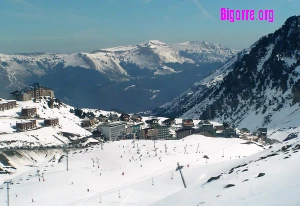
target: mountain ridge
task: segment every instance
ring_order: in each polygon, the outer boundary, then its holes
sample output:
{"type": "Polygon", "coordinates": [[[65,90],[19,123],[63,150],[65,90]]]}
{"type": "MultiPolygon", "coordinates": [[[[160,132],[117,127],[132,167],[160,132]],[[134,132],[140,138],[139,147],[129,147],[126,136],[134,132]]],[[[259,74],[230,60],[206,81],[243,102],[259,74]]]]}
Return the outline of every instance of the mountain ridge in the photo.
{"type": "Polygon", "coordinates": [[[180,95],[171,101],[154,110],[152,113],[167,116],[178,116],[186,118],[191,118],[210,119],[221,122],[230,122],[233,126],[245,127],[254,130],[260,127],[274,128],[274,130],[285,127],[294,127],[299,126],[299,122],[294,118],[292,114],[299,114],[300,90],[300,29],[300,16],[294,16],[287,19],[284,25],[273,33],[265,36],[261,38],[248,49],[242,51],[226,63],[205,78],[197,82],[190,88],[180,95]]]}
{"type": "Polygon", "coordinates": [[[209,48],[203,43],[199,43],[199,46],[191,46],[187,45],[178,47],[155,40],[152,40],[135,45],[131,45],[95,50],[90,53],[81,52],[70,54],[37,53],[9,55],[5,54],[0,54],[0,69],[1,79],[0,86],[5,89],[0,91],[0,95],[4,97],[9,98],[8,94],[14,90],[20,89],[35,82],[39,82],[54,89],[59,98],[69,104],[79,107],[90,107],[108,110],[112,108],[117,108],[130,112],[135,112],[156,107],[182,92],[195,81],[197,76],[202,77],[208,74],[210,71],[235,54],[235,51],[225,47],[216,46],[209,48]],[[138,85],[134,88],[124,91],[124,89],[131,85],[138,85]],[[154,98],[151,90],[160,90],[154,98]],[[131,101],[138,96],[141,102],[131,101]],[[182,83],[176,85],[173,83],[179,81],[182,83]]]}

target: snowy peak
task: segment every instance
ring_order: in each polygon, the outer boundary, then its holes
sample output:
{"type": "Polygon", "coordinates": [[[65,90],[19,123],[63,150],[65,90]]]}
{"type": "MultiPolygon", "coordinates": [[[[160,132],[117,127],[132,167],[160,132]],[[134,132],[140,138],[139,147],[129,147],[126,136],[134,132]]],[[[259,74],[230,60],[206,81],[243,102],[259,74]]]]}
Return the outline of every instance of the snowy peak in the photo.
{"type": "MultiPolygon", "coordinates": [[[[178,64],[186,63],[195,64],[202,63],[223,62],[237,53],[233,50],[228,48],[222,45],[216,45],[205,42],[188,42],[176,44],[167,44],[158,40],[150,40],[136,45],[131,45],[95,50],[90,54],[85,54],[94,60],[93,61],[102,59],[107,57],[115,59],[120,64],[124,63],[126,64],[130,63],[134,64],[143,69],[144,68],[154,71],[154,74],[169,74],[175,72],[174,68],[171,68],[164,64],[175,63],[180,63],[178,64]],[[89,56],[96,56],[93,58],[89,56]]],[[[125,74],[124,70],[122,74],[125,74]]]]}
{"type": "Polygon", "coordinates": [[[188,41],[182,43],[172,44],[171,47],[175,50],[182,56],[189,58],[190,57],[198,57],[196,61],[201,59],[202,62],[208,62],[217,61],[224,62],[228,60],[230,58],[222,58],[226,56],[230,57],[234,56],[237,52],[234,50],[227,47],[223,45],[217,44],[213,44],[203,41],[188,41]]]}
{"type": "MultiPolygon", "coordinates": [[[[204,63],[223,62],[236,53],[232,49],[230,53],[226,49],[208,44],[210,48],[209,52],[203,53],[204,47],[198,45],[193,45],[193,51],[199,54],[189,54],[180,51],[183,50],[190,50],[189,45],[179,44],[181,46],[167,45],[166,43],[156,40],[150,40],[148,41],[134,46],[130,45],[96,50],[90,53],[81,52],[76,54],[50,54],[44,53],[16,54],[12,55],[0,54],[1,66],[6,69],[10,69],[15,70],[19,67],[23,74],[30,73],[41,75],[60,64],[64,67],[72,66],[73,67],[79,67],[96,70],[112,81],[128,81],[131,77],[126,70],[128,70],[124,65],[132,64],[137,65],[140,69],[146,68],[154,71],[152,72],[159,75],[163,70],[165,74],[174,73],[175,70],[164,64],[173,63],[184,63],[184,62],[193,64],[200,63],[204,63]],[[39,71],[42,67],[43,71],[39,71]]],[[[209,51],[206,47],[204,51],[209,51]]]]}
{"type": "Polygon", "coordinates": [[[254,130],[260,127],[279,128],[288,127],[297,127],[300,123],[295,117],[295,115],[300,115],[299,111],[300,95],[300,41],[299,16],[295,16],[287,19],[284,25],[279,29],[273,33],[263,37],[248,49],[241,52],[207,77],[195,84],[183,94],[153,111],[159,115],[180,116],[187,118],[213,119],[220,122],[226,121],[236,126],[249,128],[250,130],[254,130]]]}
{"type": "Polygon", "coordinates": [[[223,49],[231,51],[229,50],[232,50],[223,45],[217,44],[213,44],[203,41],[187,41],[182,43],[174,44],[174,47],[177,47],[183,50],[183,49],[192,50],[210,50],[223,49]]]}
{"type": "Polygon", "coordinates": [[[205,76],[211,71],[220,65],[236,53],[232,50],[229,54],[226,50],[213,49],[204,51],[203,48],[194,47],[192,52],[187,50],[189,49],[183,45],[180,49],[157,40],[151,40],[140,44],[121,46],[96,50],[90,53],[83,52],[72,54],[53,54],[45,53],[23,54],[16,54],[10,55],[4,54],[0,54],[0,77],[1,75],[0,87],[5,89],[0,91],[0,95],[9,98],[8,94],[13,90],[20,89],[33,82],[40,82],[57,90],[58,97],[71,104],[81,107],[89,107],[111,109],[110,98],[115,102],[114,108],[121,108],[126,111],[136,112],[151,108],[155,108],[170,98],[179,94],[196,80],[196,78],[205,76]],[[160,94],[154,97],[152,93],[146,94],[143,89],[162,90],[160,94]],[[117,91],[124,91],[122,94],[113,96],[104,101],[100,100],[102,96],[109,96],[117,91]],[[174,85],[174,81],[183,77],[185,79],[182,85],[174,85]],[[127,86],[139,84],[134,90],[124,90],[127,86]],[[139,102],[132,103],[132,99],[137,95],[137,91],[140,96],[139,102]],[[122,101],[127,98],[130,104],[123,104],[122,101]],[[172,74],[173,78],[167,77],[172,74]]]}
{"type": "Polygon", "coordinates": [[[149,47],[154,46],[167,46],[167,44],[158,40],[149,40],[149,41],[141,43],[142,44],[137,44],[140,46],[145,46],[149,47]]]}

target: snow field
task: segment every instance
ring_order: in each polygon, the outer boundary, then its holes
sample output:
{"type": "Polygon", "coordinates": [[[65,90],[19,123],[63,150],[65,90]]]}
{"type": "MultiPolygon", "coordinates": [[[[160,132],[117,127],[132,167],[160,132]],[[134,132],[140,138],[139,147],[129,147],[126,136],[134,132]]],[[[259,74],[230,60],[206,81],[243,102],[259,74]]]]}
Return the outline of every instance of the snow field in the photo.
{"type": "MultiPolygon", "coordinates": [[[[179,172],[175,170],[178,162],[184,166],[182,171],[184,175],[188,175],[186,181],[188,188],[193,185],[198,184],[210,177],[204,170],[198,168],[205,168],[209,165],[215,165],[241,159],[246,156],[259,152],[262,148],[256,145],[240,144],[245,141],[238,139],[225,139],[209,138],[198,135],[194,135],[181,140],[156,141],[155,145],[157,149],[157,157],[155,154],[153,141],[148,141],[144,140],[136,141],[134,148],[131,140],[118,141],[104,144],[104,151],[99,145],[77,151],[71,151],[69,155],[69,171],[66,171],[66,159],[62,158],[61,162],[57,164],[57,160],[62,153],[57,153],[56,162],[44,163],[53,157],[49,154],[43,164],[38,163],[28,172],[19,174],[22,180],[13,178],[13,182],[20,182],[11,186],[11,205],[41,205],[45,206],[52,205],[93,205],[97,204],[106,205],[149,205],[184,189],[180,177],[179,172]],[[45,181],[39,181],[37,176],[35,176],[37,168],[44,172],[45,181]],[[208,163],[205,163],[204,155],[209,156],[208,163]],[[165,153],[165,143],[167,147],[167,153],[165,153]],[[137,148],[141,150],[137,155],[137,148]],[[199,142],[198,154],[196,153],[198,145],[199,142]],[[98,166],[97,157],[99,160],[99,169],[98,166]],[[173,181],[171,178],[173,171],[173,181]],[[186,155],[184,153],[186,146],[186,155]],[[92,159],[94,159],[94,168],[92,159]],[[224,148],[224,157],[222,157],[223,153],[224,148]]],[[[0,190],[0,202],[5,202],[5,190],[0,190]]],[[[8,178],[7,175],[2,178],[8,178]]]]}

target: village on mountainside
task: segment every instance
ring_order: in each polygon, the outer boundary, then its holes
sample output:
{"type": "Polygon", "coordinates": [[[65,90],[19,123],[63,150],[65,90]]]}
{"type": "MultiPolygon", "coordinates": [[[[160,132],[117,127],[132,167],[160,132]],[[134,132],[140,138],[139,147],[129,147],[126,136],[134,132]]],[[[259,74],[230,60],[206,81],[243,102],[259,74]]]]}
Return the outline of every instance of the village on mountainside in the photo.
{"type": "MultiPolygon", "coordinates": [[[[72,128],[68,129],[71,131],[59,131],[58,134],[67,137],[74,135],[83,138],[92,138],[95,143],[103,141],[112,141],[128,139],[165,140],[172,140],[181,139],[190,135],[197,134],[209,137],[238,138],[249,140],[265,142],[270,141],[267,137],[267,128],[260,128],[252,133],[246,128],[241,129],[230,127],[230,123],[226,122],[222,123],[212,122],[208,120],[199,120],[175,118],[155,117],[145,117],[135,114],[118,113],[113,111],[107,112],[95,109],[82,109],[69,107],[69,113],[78,117],[77,125],[89,133],[89,135],[85,134],[72,134],[72,128]]],[[[59,109],[62,104],[59,100],[55,98],[53,89],[42,86],[38,83],[34,83],[26,88],[12,92],[11,95],[12,100],[7,100],[1,99],[0,104],[0,110],[2,113],[7,110],[17,109],[19,110],[14,117],[14,121],[10,121],[11,132],[2,131],[1,135],[12,133],[17,134],[21,132],[25,132],[29,133],[42,127],[61,128],[60,119],[56,116],[50,115],[46,116],[42,115],[34,105],[22,107],[20,104],[23,102],[31,102],[38,104],[46,99],[48,109],[59,109]]],[[[0,118],[4,123],[7,118],[7,114],[0,118]]],[[[47,108],[43,105],[42,112],[47,108]]],[[[65,144],[66,142],[59,140],[65,144]]]]}

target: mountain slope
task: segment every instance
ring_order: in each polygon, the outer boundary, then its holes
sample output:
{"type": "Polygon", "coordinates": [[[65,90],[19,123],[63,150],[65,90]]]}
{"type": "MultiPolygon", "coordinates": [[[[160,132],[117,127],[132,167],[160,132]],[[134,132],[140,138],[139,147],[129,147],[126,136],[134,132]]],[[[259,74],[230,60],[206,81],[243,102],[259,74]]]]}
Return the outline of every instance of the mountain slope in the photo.
{"type": "MultiPolygon", "coordinates": [[[[37,147],[41,146],[46,147],[56,146],[71,145],[73,140],[79,140],[91,135],[91,133],[80,126],[81,120],[76,116],[69,111],[72,107],[61,102],[57,98],[53,103],[53,108],[49,108],[50,100],[46,97],[38,102],[28,101],[23,102],[17,101],[17,107],[7,110],[1,111],[0,118],[0,136],[1,140],[0,145],[0,149],[11,147],[11,148],[16,147],[16,149],[19,147],[37,147]],[[38,118],[36,118],[36,128],[22,132],[18,132],[16,128],[16,122],[24,122],[28,121],[20,116],[21,110],[23,108],[31,108],[33,107],[37,109],[38,118]],[[51,127],[44,126],[44,119],[48,118],[59,118],[59,125],[51,127]],[[70,136],[63,135],[68,133],[70,136]]],[[[6,101],[3,98],[0,102],[6,101]]]]}
{"type": "Polygon", "coordinates": [[[279,29],[273,33],[263,37],[248,49],[241,52],[227,62],[221,67],[199,82],[194,85],[178,97],[154,110],[155,114],[167,116],[181,116],[185,118],[190,118],[213,119],[220,122],[226,121],[233,125],[241,127],[246,127],[253,131],[259,127],[280,128],[298,127],[300,122],[296,117],[300,115],[299,107],[300,97],[300,16],[294,16],[287,19],[284,25],[279,29]]]}
{"type": "MultiPolygon", "coordinates": [[[[88,148],[70,151],[68,161],[70,170],[66,171],[66,160],[61,151],[52,152],[47,150],[48,156],[44,154],[35,154],[33,158],[39,161],[32,162],[29,168],[27,159],[17,155],[21,154],[26,157],[24,151],[8,157],[13,166],[17,168],[12,175],[0,175],[0,181],[10,178],[14,184],[10,186],[10,205],[39,205],[46,206],[51,205],[63,206],[80,205],[84,206],[97,205],[121,205],[128,206],[133,205],[146,206],[150,205],[163,206],[185,205],[189,206],[202,205],[297,205],[300,199],[299,192],[299,167],[297,163],[300,159],[299,151],[300,147],[299,138],[283,143],[275,144],[266,148],[258,144],[234,138],[211,138],[198,135],[193,135],[180,140],[156,141],[156,147],[159,155],[155,155],[152,141],[138,140],[134,149],[132,140],[125,140],[105,143],[102,150],[99,144],[88,148]],[[187,188],[183,184],[180,173],[176,169],[178,161],[182,168],[182,172],[187,188]],[[37,168],[44,174],[40,182],[37,172],[37,168]],[[207,164],[204,155],[209,157],[207,164]],[[96,159],[94,167],[92,159],[96,159]],[[200,152],[196,152],[198,147],[200,152]]],[[[6,190],[0,190],[0,202],[6,202],[6,190]]]]}
{"type": "MultiPolygon", "coordinates": [[[[183,186],[179,172],[175,170],[178,161],[184,166],[183,170],[188,188],[207,180],[210,171],[206,168],[217,167],[219,172],[222,169],[230,168],[237,161],[243,161],[240,157],[249,156],[262,150],[262,147],[255,144],[244,144],[246,141],[240,139],[210,138],[198,135],[179,140],[157,141],[155,145],[157,149],[157,154],[156,156],[152,141],[140,140],[136,142],[135,148],[133,148],[132,140],[125,140],[105,143],[102,151],[101,146],[97,145],[87,148],[70,151],[68,160],[69,162],[69,171],[66,171],[66,160],[61,153],[56,154],[56,160],[61,159],[61,161],[50,162],[53,154],[46,156],[42,154],[39,162],[34,163],[32,167],[26,172],[21,171],[27,167],[23,159],[16,156],[10,157],[12,163],[18,169],[12,176],[0,176],[0,181],[9,177],[14,183],[11,187],[10,193],[11,197],[11,205],[36,205],[40,206],[85,205],[89,206],[94,205],[132,205],[147,206],[179,191],[186,190],[183,186]],[[39,181],[37,175],[37,168],[44,173],[45,181],[39,181]],[[209,156],[208,164],[203,157],[204,153],[209,156]],[[202,153],[194,153],[197,149],[198,145],[202,153]],[[225,150],[226,156],[222,159],[222,150],[225,150]],[[97,160],[94,167],[92,159],[97,160]],[[185,153],[185,147],[189,154],[185,153]],[[165,153],[165,146],[168,148],[165,153]],[[18,195],[17,199],[14,195],[18,195]]],[[[6,190],[0,190],[0,202],[4,202],[6,197],[6,190]]]]}
{"type": "Polygon", "coordinates": [[[0,87],[4,89],[0,90],[0,95],[8,98],[10,92],[17,89],[20,89],[34,82],[39,82],[54,89],[58,98],[69,104],[79,107],[83,107],[107,109],[116,108],[132,112],[155,108],[175,96],[181,93],[199,78],[203,77],[236,53],[235,51],[220,45],[215,45],[204,42],[188,42],[170,45],[156,40],[154,40],[135,45],[123,46],[112,48],[96,50],[90,53],[62,54],[33,53],[31,54],[0,54],[0,87]],[[123,90],[132,85],[137,85],[133,88],[123,90]],[[154,98],[153,90],[159,91],[154,98]],[[139,102],[133,100],[138,96],[139,102]],[[181,81],[180,85],[173,82],[181,81]]]}
{"type": "Polygon", "coordinates": [[[299,196],[297,195],[299,191],[299,176],[297,172],[300,167],[295,163],[300,159],[299,150],[299,139],[288,142],[285,145],[277,144],[263,151],[245,158],[232,162],[227,162],[227,164],[207,165],[201,168],[199,167],[191,172],[189,169],[184,171],[185,176],[188,180],[192,176],[199,181],[191,185],[187,188],[170,195],[150,205],[160,206],[183,205],[191,206],[196,205],[220,205],[224,206],[259,205],[298,205],[299,201],[299,196]]]}

